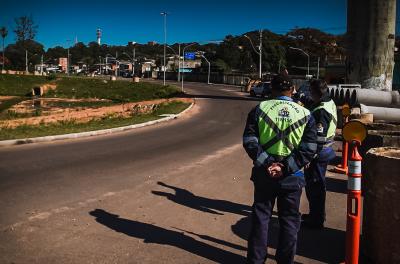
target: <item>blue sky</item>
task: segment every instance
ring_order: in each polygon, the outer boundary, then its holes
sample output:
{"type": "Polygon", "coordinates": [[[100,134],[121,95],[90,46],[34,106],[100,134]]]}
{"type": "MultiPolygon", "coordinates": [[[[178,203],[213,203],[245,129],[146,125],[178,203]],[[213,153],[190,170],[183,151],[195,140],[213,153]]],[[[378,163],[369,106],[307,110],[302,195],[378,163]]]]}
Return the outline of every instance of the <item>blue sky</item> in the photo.
{"type": "Polygon", "coordinates": [[[15,24],[13,18],[24,15],[32,15],[34,20],[39,27],[36,39],[47,48],[58,45],[67,46],[67,39],[76,39],[85,43],[96,40],[96,29],[101,28],[103,32],[102,42],[111,45],[126,45],[129,40],[144,43],[151,41],[163,42],[163,18],[160,14],[161,10],[169,12],[167,19],[167,43],[218,40],[222,40],[227,34],[238,35],[248,31],[264,28],[279,33],[284,33],[296,26],[301,27],[315,27],[334,34],[346,32],[346,0],[288,0],[284,1],[268,0],[248,0],[244,1],[234,0],[203,0],[199,1],[157,0],[144,1],[132,0],[107,1],[103,0],[90,1],[80,0],[46,0],[16,1],[2,0],[0,20],[0,25],[9,28],[9,35],[5,43],[15,42],[15,34],[11,31],[15,24]]]}

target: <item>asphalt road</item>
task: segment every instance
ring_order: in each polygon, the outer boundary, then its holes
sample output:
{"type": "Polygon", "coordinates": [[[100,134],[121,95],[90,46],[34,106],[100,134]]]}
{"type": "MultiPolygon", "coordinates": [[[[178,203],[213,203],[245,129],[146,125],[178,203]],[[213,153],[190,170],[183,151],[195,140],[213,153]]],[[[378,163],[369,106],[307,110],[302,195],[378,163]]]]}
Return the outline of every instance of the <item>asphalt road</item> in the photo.
{"type": "MultiPolygon", "coordinates": [[[[166,123],[116,134],[83,139],[0,148],[0,263],[221,263],[242,263],[244,259],[252,198],[252,188],[249,178],[251,164],[241,146],[241,137],[248,111],[258,102],[248,97],[237,87],[188,83],[184,86],[187,93],[196,99],[195,107],[182,118],[166,123]]],[[[338,263],[343,255],[342,247],[344,218],[340,217],[345,201],[342,178],[338,177],[332,179],[336,186],[327,197],[333,201],[328,214],[334,216],[328,222],[329,226],[324,233],[303,233],[300,239],[297,260],[303,263],[338,263]],[[313,241],[321,248],[317,252],[313,247],[313,241]]],[[[276,239],[271,239],[271,255],[276,247],[276,239]]]]}

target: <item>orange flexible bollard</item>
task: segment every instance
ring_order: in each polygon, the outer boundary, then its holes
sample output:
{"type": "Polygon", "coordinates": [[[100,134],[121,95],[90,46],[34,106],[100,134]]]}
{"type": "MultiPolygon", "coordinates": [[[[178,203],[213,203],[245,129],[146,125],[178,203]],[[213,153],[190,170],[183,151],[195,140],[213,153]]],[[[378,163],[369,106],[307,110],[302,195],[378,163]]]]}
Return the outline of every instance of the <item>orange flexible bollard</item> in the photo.
{"type": "MultiPolygon", "coordinates": [[[[334,167],[334,172],[343,174],[347,174],[348,170],[348,166],[347,162],[348,158],[348,143],[347,141],[343,139],[342,148],[342,161],[340,165],[334,167]]],[[[347,116],[343,116],[343,120],[344,122],[343,126],[348,122],[348,118],[347,116]]]]}
{"type": "Polygon", "coordinates": [[[358,141],[352,141],[352,149],[351,156],[349,161],[348,176],[348,185],[347,208],[346,240],[346,249],[345,264],[354,264],[358,263],[359,255],[360,228],[361,208],[361,164],[362,158],[359,153],[357,147],[361,143],[358,141]]]}

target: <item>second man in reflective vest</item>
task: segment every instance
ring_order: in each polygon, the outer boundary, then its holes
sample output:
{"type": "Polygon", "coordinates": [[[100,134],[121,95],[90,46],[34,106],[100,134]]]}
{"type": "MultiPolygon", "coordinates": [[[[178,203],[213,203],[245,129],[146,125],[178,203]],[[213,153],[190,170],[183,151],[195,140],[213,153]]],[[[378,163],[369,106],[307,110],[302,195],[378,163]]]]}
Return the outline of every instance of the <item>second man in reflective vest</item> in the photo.
{"type": "Polygon", "coordinates": [[[310,109],[314,118],[316,123],[318,148],[316,157],[306,167],[304,171],[306,182],[306,195],[309,202],[309,214],[302,215],[302,226],[313,228],[323,228],[325,219],[326,182],[325,180],[325,176],[328,164],[335,157],[335,153],[331,146],[333,145],[336,130],[337,116],[336,104],[330,99],[326,82],[322,80],[312,80],[310,83],[311,98],[313,102],[313,106],[310,109]]]}

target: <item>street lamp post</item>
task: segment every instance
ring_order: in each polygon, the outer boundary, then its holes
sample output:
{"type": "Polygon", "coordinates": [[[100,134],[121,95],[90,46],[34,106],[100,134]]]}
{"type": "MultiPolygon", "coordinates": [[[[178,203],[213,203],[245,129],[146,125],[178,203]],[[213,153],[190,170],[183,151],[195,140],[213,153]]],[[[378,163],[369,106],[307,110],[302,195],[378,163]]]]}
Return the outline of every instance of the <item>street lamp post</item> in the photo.
{"type": "Polygon", "coordinates": [[[210,63],[204,55],[204,52],[203,54],[202,52],[201,57],[205,59],[208,64],[208,79],[207,84],[210,84],[210,63]]]}
{"type": "Polygon", "coordinates": [[[291,47],[289,47],[289,49],[296,50],[300,51],[307,56],[308,61],[307,62],[307,74],[309,77],[310,73],[309,71],[310,57],[308,53],[307,53],[303,50],[299,48],[291,47]]]}
{"type": "Polygon", "coordinates": [[[106,54],[105,57],[105,68],[104,72],[105,70],[105,74],[108,73],[107,69],[108,61],[108,57],[114,57],[110,54],[106,54]]]}
{"type": "Polygon", "coordinates": [[[180,81],[180,77],[181,63],[181,58],[180,53],[181,55],[180,48],[181,44],[178,44],[178,80],[177,78],[178,82],[180,81]]]}
{"type": "Polygon", "coordinates": [[[28,52],[29,51],[25,50],[25,63],[26,69],[26,73],[27,75],[29,71],[28,70],[28,52]]]}
{"type": "Polygon", "coordinates": [[[197,43],[193,43],[191,44],[190,44],[184,47],[183,50],[182,54],[183,56],[182,68],[181,83],[181,91],[183,94],[184,90],[184,70],[185,64],[184,66],[185,58],[185,49],[186,49],[191,46],[197,43]]]}
{"type": "Polygon", "coordinates": [[[68,76],[70,72],[69,73],[70,61],[70,49],[69,51],[70,47],[70,39],[67,39],[68,46],[67,53],[67,68],[66,72],[68,76]]]}
{"type": "MultiPolygon", "coordinates": [[[[176,57],[177,55],[178,57],[178,75],[177,79],[178,77],[177,81],[179,82],[180,78],[179,71],[180,73],[180,54],[178,56],[177,54],[173,48],[169,46],[165,46],[168,48],[172,50],[176,57]]],[[[179,50],[178,52],[180,53],[180,43],[179,46],[179,50]]]]}
{"type": "Polygon", "coordinates": [[[166,52],[167,32],[167,28],[166,24],[167,22],[166,18],[168,14],[167,12],[161,12],[160,14],[164,16],[164,61],[163,59],[164,63],[163,70],[164,71],[163,78],[163,84],[165,87],[166,75],[166,52]]]}
{"type": "Polygon", "coordinates": [[[43,75],[43,53],[41,56],[41,68],[40,75],[43,75]]]}
{"type": "Polygon", "coordinates": [[[133,76],[134,74],[134,67],[133,69],[134,65],[133,67],[134,63],[134,60],[128,53],[124,52],[122,53],[125,54],[128,58],[129,56],[129,58],[132,62],[132,77],[135,77],[133,76]]]}
{"type": "Polygon", "coordinates": [[[260,45],[256,47],[258,47],[259,51],[257,51],[253,44],[253,43],[250,37],[246,35],[243,36],[250,40],[250,42],[254,50],[259,56],[259,77],[261,80],[262,76],[262,30],[260,30],[259,33],[259,37],[260,45]]]}

